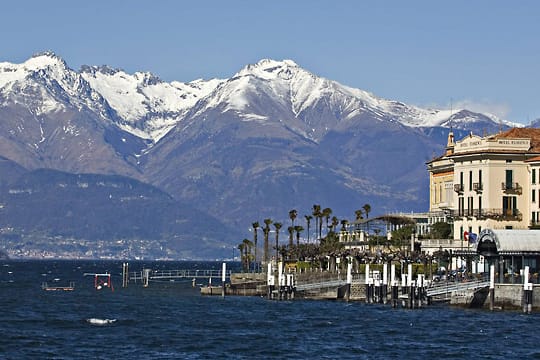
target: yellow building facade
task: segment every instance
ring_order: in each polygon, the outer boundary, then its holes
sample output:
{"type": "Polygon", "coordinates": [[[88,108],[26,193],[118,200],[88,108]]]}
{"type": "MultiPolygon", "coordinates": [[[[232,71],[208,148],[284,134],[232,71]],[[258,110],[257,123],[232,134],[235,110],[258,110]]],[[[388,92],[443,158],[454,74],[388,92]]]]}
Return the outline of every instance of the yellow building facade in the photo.
{"type": "Polygon", "coordinates": [[[522,128],[515,128],[495,135],[482,137],[471,134],[456,142],[451,131],[449,135],[445,154],[427,163],[430,179],[430,212],[444,211],[452,216],[454,240],[463,240],[465,232],[478,234],[484,229],[528,229],[540,222],[540,129],[522,128]]]}

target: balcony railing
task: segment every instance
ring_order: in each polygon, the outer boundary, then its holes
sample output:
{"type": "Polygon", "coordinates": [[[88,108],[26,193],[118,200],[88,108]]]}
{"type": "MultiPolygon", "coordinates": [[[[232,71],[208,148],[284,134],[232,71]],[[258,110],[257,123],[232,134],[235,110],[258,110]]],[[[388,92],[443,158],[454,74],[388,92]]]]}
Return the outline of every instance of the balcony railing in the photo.
{"type": "MultiPolygon", "coordinates": [[[[493,219],[499,221],[521,221],[523,217],[521,212],[517,209],[495,209],[475,209],[473,212],[473,216],[480,220],[485,219],[493,219]]],[[[467,212],[466,210],[464,216],[466,216],[467,212]]]]}
{"type": "Polygon", "coordinates": [[[481,193],[483,189],[483,184],[478,182],[477,183],[473,183],[473,190],[478,193],[481,193]]]}
{"type": "Polygon", "coordinates": [[[503,182],[501,186],[501,188],[505,193],[512,194],[516,194],[520,195],[522,192],[522,187],[518,184],[520,183],[511,183],[503,182]]]}
{"type": "Polygon", "coordinates": [[[454,184],[454,191],[457,193],[463,193],[464,189],[464,188],[463,184],[454,184]]]}

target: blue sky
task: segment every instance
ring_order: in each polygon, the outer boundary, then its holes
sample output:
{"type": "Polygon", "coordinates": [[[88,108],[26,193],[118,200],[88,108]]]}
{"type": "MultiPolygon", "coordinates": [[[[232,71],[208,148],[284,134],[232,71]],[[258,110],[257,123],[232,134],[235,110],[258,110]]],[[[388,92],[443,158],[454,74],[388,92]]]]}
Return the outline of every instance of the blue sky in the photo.
{"type": "Polygon", "coordinates": [[[264,58],[293,60],[308,71],[349,86],[369,91],[381,97],[425,107],[450,108],[465,107],[479,111],[488,111],[510,121],[527,123],[540,117],[540,1],[517,1],[355,1],[283,0],[263,1],[108,1],[96,0],[84,2],[71,1],[9,0],[2,3],[0,18],[1,42],[0,61],[19,63],[40,51],[51,50],[66,60],[70,67],[76,70],[82,65],[108,65],[130,72],[149,71],[168,81],[176,80],[186,82],[200,78],[229,78],[246,65],[264,58]]]}

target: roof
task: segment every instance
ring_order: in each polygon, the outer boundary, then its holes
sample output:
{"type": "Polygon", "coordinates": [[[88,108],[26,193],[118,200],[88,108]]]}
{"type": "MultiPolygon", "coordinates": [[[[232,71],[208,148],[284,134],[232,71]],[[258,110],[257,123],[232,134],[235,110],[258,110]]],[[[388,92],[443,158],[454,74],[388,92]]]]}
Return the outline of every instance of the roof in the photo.
{"type": "Polygon", "coordinates": [[[504,132],[495,135],[494,138],[498,139],[501,138],[526,138],[530,139],[531,145],[530,152],[540,152],[540,129],[536,128],[528,128],[513,128],[504,132]]]}
{"type": "Polygon", "coordinates": [[[540,255],[540,231],[536,230],[501,230],[485,229],[478,235],[478,240],[473,246],[473,250],[480,254],[488,252],[490,253],[485,255],[496,255],[492,252],[496,249],[496,254],[501,255],[515,255],[536,253],[540,255]]]}

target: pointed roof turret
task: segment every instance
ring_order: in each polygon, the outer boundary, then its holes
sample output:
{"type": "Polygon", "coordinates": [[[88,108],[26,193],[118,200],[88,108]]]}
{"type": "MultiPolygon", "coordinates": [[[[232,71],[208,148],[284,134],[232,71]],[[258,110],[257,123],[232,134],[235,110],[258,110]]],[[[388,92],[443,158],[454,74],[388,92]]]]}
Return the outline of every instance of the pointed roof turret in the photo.
{"type": "Polygon", "coordinates": [[[446,151],[445,155],[449,155],[453,154],[455,145],[455,141],[453,132],[452,127],[449,132],[447,142],[446,151]]]}

